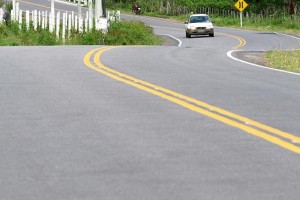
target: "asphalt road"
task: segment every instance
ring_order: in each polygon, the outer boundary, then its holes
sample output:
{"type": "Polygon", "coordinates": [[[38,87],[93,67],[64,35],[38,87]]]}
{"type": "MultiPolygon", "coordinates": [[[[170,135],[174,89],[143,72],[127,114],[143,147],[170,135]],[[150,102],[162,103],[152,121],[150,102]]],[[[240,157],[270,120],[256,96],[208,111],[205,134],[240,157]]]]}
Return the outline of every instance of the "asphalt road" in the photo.
{"type": "Polygon", "coordinates": [[[270,49],[290,49],[299,48],[300,40],[286,35],[222,28],[218,27],[214,38],[206,37],[196,37],[186,40],[183,24],[136,16],[123,16],[123,18],[136,18],[153,26],[156,33],[176,38],[175,46],[128,46],[104,49],[100,46],[11,47],[0,47],[0,111],[0,199],[9,200],[51,200],[55,199],[72,200],[78,199],[129,200],[137,199],[188,200],[210,199],[219,200],[251,200],[298,199],[300,195],[300,123],[300,75],[272,70],[231,59],[230,55],[237,56],[237,51],[262,51],[270,49]]]}

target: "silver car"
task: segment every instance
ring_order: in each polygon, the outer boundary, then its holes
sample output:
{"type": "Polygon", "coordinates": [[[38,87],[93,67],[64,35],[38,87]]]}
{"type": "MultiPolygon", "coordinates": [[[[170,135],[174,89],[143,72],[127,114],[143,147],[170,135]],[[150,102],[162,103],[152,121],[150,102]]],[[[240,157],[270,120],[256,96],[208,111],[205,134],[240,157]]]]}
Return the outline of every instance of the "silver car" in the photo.
{"type": "Polygon", "coordinates": [[[210,37],[214,37],[214,28],[213,24],[208,15],[204,14],[194,14],[190,16],[188,21],[186,23],[185,21],[186,38],[189,38],[193,35],[209,35],[210,37]]]}

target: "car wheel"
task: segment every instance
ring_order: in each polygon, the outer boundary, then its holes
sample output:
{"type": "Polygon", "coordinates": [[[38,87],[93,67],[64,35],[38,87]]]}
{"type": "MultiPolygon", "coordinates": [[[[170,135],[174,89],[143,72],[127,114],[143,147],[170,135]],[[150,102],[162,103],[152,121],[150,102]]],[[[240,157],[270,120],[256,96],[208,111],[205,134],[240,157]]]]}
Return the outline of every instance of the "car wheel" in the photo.
{"type": "Polygon", "coordinates": [[[186,32],[186,38],[191,38],[191,35],[186,32]]]}
{"type": "Polygon", "coordinates": [[[214,37],[214,33],[212,33],[208,35],[211,37],[214,37]]]}

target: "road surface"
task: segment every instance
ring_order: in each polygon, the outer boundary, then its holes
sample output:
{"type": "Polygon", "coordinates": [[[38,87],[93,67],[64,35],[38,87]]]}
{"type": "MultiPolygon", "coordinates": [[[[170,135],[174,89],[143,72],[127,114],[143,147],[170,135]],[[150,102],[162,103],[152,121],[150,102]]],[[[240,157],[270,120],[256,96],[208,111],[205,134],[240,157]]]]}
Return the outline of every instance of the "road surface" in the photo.
{"type": "MultiPolygon", "coordinates": [[[[114,48],[99,46],[12,47],[0,47],[0,94],[0,155],[1,159],[0,172],[0,189],[1,199],[14,200],[93,199],[110,200],[151,200],[155,199],[168,200],[191,200],[207,199],[221,200],[286,199],[297,200],[300,195],[300,139],[300,75],[273,70],[232,59],[242,51],[256,52],[272,49],[294,49],[300,46],[299,39],[281,34],[231,29],[217,27],[213,38],[200,36],[186,39],[183,24],[144,17],[123,15],[123,18],[134,18],[144,21],[154,27],[156,34],[163,34],[173,38],[175,46],[126,46],[114,48]]],[[[45,1],[29,1],[39,5],[45,1]]]]}

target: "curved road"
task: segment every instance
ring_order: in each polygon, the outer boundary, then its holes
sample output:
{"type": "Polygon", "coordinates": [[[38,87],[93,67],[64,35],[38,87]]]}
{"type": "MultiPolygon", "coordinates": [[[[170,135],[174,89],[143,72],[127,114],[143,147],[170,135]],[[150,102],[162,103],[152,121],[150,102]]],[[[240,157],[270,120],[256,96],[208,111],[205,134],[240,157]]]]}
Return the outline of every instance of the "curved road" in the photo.
{"type": "MultiPolygon", "coordinates": [[[[246,51],[256,52],[272,49],[292,49],[299,48],[300,42],[299,38],[278,34],[216,27],[215,37],[194,37],[186,40],[183,24],[138,16],[123,15],[123,18],[133,18],[144,21],[154,27],[155,33],[173,36],[179,46],[127,46],[119,47],[85,46],[25,47],[1,47],[0,98],[0,155],[1,159],[0,172],[0,189],[1,199],[17,200],[46,199],[105,199],[146,199],[186,200],[211,199],[245,200],[262,199],[298,199],[300,194],[300,99],[300,75],[273,70],[231,59],[246,51]]],[[[41,4],[46,1],[34,0],[34,4],[41,4]]],[[[73,9],[62,4],[62,9],[73,9]]],[[[31,8],[37,5],[25,4],[31,8]]]]}

